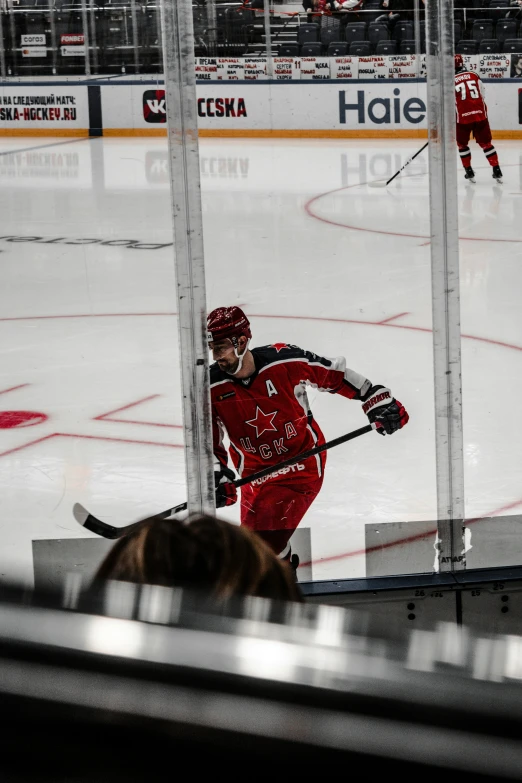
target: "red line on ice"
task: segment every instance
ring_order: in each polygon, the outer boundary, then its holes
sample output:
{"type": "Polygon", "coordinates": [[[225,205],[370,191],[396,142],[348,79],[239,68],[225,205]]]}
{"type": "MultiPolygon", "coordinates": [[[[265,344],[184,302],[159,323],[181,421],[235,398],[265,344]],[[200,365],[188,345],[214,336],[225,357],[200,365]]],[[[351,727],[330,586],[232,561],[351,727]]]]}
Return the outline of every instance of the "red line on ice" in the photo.
{"type": "Polygon", "coordinates": [[[157,394],[153,394],[137,401],[120,407],[107,413],[97,416],[92,420],[107,421],[118,423],[160,427],[182,429],[182,425],[169,424],[163,423],[139,420],[119,419],[113,418],[113,414],[135,407],[147,401],[160,397],[161,395],[157,394]]]}
{"type": "Polygon", "coordinates": [[[23,383],[25,384],[20,384],[0,391],[0,395],[8,393],[25,387],[31,385],[27,383],[23,383]]]}
{"type": "MultiPolygon", "coordinates": [[[[430,240],[430,235],[418,234],[392,231],[383,229],[369,228],[336,221],[317,214],[312,210],[312,205],[325,197],[356,187],[364,186],[367,183],[356,183],[356,184],[345,186],[321,193],[314,196],[307,201],[304,206],[304,210],[310,217],[326,224],[343,228],[350,230],[383,235],[430,240]]],[[[518,243],[522,242],[522,238],[517,239],[459,236],[459,240],[469,241],[501,242],[506,243],[518,243]]]]}

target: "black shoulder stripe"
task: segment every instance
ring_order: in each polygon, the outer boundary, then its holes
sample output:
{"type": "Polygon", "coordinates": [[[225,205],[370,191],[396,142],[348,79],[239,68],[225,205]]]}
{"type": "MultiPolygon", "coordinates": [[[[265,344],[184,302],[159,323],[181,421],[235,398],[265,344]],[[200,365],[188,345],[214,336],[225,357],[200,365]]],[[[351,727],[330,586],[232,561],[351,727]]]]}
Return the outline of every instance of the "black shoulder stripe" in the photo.
{"type": "Polygon", "coordinates": [[[230,379],[230,377],[220,369],[218,364],[216,362],[211,365],[209,369],[210,379],[210,385],[213,385],[221,381],[230,379]]]}

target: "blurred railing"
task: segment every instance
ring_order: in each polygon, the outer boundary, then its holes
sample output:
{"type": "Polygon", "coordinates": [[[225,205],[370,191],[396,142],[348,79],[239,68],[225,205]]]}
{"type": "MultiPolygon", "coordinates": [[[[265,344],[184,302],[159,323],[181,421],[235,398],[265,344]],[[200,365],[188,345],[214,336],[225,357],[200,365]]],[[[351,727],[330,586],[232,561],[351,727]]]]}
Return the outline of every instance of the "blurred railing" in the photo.
{"type": "MultiPolygon", "coordinates": [[[[28,0],[6,0],[0,7],[0,72],[2,77],[84,76],[122,74],[157,74],[163,71],[159,0],[28,0]]],[[[388,13],[379,0],[365,0],[363,7],[351,12],[331,14],[312,14],[301,10],[283,12],[272,6],[267,25],[263,10],[248,8],[239,3],[200,2],[193,7],[195,57],[310,56],[425,54],[425,17],[423,3],[416,0],[413,11],[400,11],[397,18],[382,20],[388,13]]],[[[516,14],[522,11],[510,5],[510,0],[480,0],[480,5],[455,9],[454,32],[456,50],[463,54],[522,53],[522,27],[516,14]]]]}
{"type": "Polygon", "coordinates": [[[94,597],[80,593],[73,579],[62,595],[2,590],[0,596],[0,703],[4,717],[1,779],[19,783],[50,781],[145,783],[157,777],[151,770],[194,766],[209,774],[233,760],[245,769],[303,777],[312,769],[363,769],[371,779],[384,779],[393,771],[406,783],[447,781],[465,783],[520,780],[522,711],[521,636],[482,634],[452,623],[441,623],[432,632],[406,627],[399,638],[368,633],[368,615],[330,606],[311,606],[253,598],[213,606],[208,597],[156,586],[109,583],[94,597]]]}

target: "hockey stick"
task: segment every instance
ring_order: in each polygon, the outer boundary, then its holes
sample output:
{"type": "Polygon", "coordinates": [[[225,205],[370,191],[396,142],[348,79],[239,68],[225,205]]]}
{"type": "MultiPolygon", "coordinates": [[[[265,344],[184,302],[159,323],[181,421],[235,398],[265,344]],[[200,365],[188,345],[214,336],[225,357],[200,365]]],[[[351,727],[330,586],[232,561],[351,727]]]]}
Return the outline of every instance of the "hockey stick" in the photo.
{"type": "Polygon", "coordinates": [[[378,187],[383,188],[388,186],[404,169],[411,162],[427,147],[429,142],[427,141],[423,147],[417,151],[414,155],[409,158],[404,164],[391,178],[384,182],[382,181],[377,181],[366,183],[369,187],[377,188],[378,187]]]}
{"type": "MultiPolygon", "coordinates": [[[[128,525],[117,527],[104,522],[88,512],[80,503],[76,503],[73,508],[73,514],[77,522],[86,529],[100,536],[110,539],[116,539],[128,534],[144,523],[157,518],[167,518],[179,512],[187,509],[187,501],[174,507],[146,518],[138,520],[128,525]]],[[[377,428],[377,424],[373,423],[320,445],[298,455],[233,482],[237,488],[279,471],[300,461],[319,454],[329,449],[365,434],[377,428]]]]}

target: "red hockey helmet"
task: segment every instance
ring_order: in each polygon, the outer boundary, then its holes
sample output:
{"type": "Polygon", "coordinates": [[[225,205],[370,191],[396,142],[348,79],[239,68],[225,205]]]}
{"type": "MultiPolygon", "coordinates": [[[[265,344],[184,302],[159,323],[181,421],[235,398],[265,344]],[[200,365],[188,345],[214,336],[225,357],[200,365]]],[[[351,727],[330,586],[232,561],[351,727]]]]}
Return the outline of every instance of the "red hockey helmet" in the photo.
{"type": "Polygon", "coordinates": [[[454,56],[454,60],[455,72],[457,72],[463,68],[464,67],[463,58],[461,54],[455,54],[454,56]]]}
{"type": "Polygon", "coordinates": [[[208,342],[217,342],[227,338],[231,339],[234,344],[238,337],[243,335],[251,339],[250,323],[243,311],[237,306],[215,308],[207,317],[208,342]]]}

